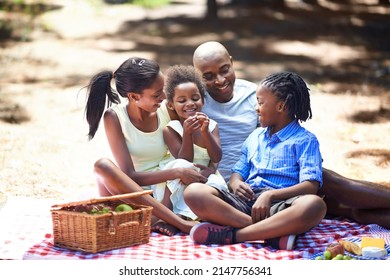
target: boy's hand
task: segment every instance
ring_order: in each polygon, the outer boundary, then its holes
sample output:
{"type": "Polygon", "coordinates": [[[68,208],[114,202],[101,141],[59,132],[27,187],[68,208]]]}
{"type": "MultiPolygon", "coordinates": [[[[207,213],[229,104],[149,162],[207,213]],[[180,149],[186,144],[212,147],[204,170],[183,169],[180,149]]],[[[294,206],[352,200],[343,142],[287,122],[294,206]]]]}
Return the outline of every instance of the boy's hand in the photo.
{"type": "Polygon", "coordinates": [[[253,223],[263,220],[269,217],[270,215],[270,209],[272,200],[271,196],[266,193],[271,193],[269,192],[263,192],[257,199],[253,206],[252,205],[252,210],[251,214],[253,223]]]}
{"type": "Polygon", "coordinates": [[[250,186],[246,183],[241,181],[237,184],[235,184],[232,186],[231,186],[233,193],[240,197],[241,199],[249,201],[254,199],[255,197],[255,195],[253,191],[250,186]]]}

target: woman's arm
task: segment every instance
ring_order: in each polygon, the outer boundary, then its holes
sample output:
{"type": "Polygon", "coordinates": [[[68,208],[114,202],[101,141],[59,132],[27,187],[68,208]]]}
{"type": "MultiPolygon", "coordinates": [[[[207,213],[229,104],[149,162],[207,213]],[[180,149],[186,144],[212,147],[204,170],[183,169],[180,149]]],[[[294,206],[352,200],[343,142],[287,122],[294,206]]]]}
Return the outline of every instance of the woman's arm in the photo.
{"type": "Polygon", "coordinates": [[[127,147],[121,127],[117,114],[110,108],[105,111],[104,116],[104,126],[107,139],[113,156],[119,168],[126,174],[130,177],[134,170],[134,165],[127,147]]]}

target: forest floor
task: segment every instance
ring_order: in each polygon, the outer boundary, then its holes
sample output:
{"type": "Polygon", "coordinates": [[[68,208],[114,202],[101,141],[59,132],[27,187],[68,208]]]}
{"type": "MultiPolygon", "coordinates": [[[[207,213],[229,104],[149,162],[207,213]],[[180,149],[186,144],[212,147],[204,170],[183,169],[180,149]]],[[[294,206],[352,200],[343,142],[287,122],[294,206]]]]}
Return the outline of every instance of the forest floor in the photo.
{"type": "Polygon", "coordinates": [[[1,41],[0,56],[0,191],[8,195],[55,198],[68,198],[96,187],[92,170],[94,162],[101,157],[110,155],[102,126],[93,140],[87,141],[88,128],[84,117],[85,95],[84,87],[92,75],[103,69],[115,70],[128,57],[135,55],[157,59],[163,70],[176,63],[191,63],[192,54],[198,44],[208,40],[217,40],[226,45],[232,55],[237,76],[256,82],[272,72],[284,69],[295,71],[305,78],[311,89],[313,119],[303,124],[318,136],[324,161],[324,166],[346,176],[390,185],[390,64],[389,19],[390,9],[359,1],[352,8],[329,1],[319,1],[322,5],[314,7],[290,0],[285,7],[271,5],[269,0],[252,7],[222,4],[218,20],[204,20],[205,9],[203,1],[176,1],[171,6],[154,9],[145,9],[131,5],[110,5],[97,1],[57,0],[48,5],[49,11],[28,19],[29,29],[20,14],[0,13],[1,17],[17,18],[17,40],[1,41]]]}

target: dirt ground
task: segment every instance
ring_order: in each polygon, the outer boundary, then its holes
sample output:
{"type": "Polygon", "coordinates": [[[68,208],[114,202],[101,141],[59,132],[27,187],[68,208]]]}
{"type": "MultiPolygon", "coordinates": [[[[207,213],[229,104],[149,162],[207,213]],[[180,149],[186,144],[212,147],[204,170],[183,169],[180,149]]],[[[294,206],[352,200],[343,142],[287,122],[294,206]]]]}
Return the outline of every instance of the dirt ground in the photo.
{"type": "MultiPolygon", "coordinates": [[[[83,88],[93,74],[104,69],[114,70],[128,57],[135,55],[156,59],[164,69],[174,63],[191,63],[192,53],[197,45],[208,40],[218,40],[227,46],[233,57],[237,76],[256,82],[269,73],[284,69],[298,72],[310,85],[314,118],[303,124],[318,136],[324,160],[324,166],[349,177],[383,183],[390,186],[390,57],[389,22],[390,8],[378,7],[371,1],[354,1],[353,9],[330,1],[319,1],[321,5],[315,7],[295,1],[287,1],[284,7],[272,5],[272,1],[264,1],[253,7],[231,5],[222,0],[218,20],[204,20],[205,9],[203,0],[189,1],[176,1],[172,6],[155,9],[144,9],[130,5],[109,5],[97,0],[50,1],[52,10],[35,17],[32,30],[19,26],[18,40],[1,42],[0,56],[0,191],[9,195],[70,199],[82,191],[95,188],[95,180],[92,171],[93,163],[102,156],[110,156],[102,126],[93,141],[88,141],[86,136],[88,129],[84,116],[85,94],[83,88]]],[[[1,17],[11,17],[16,15],[2,13],[1,17]]]]}

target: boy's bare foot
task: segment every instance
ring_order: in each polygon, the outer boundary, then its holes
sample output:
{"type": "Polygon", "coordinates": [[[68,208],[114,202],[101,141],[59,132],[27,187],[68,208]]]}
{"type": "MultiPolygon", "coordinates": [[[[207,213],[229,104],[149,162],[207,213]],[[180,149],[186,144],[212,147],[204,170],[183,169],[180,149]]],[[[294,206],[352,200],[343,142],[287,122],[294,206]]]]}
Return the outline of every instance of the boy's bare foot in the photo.
{"type": "Polygon", "coordinates": [[[169,224],[168,224],[162,220],[159,220],[151,226],[151,230],[154,232],[157,232],[168,236],[172,236],[180,232],[180,230],[173,226],[169,224]]]}

